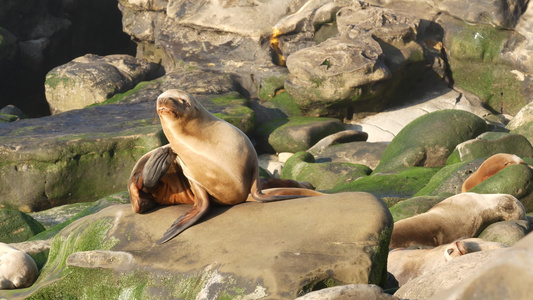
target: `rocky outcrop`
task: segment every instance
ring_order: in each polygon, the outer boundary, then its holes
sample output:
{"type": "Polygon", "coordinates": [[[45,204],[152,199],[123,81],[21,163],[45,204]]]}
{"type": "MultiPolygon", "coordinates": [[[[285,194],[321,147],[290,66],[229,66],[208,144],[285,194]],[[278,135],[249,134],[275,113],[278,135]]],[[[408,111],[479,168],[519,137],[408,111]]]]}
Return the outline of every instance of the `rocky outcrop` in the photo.
{"type": "MultiPolygon", "coordinates": [[[[120,12],[113,1],[86,1],[82,0],[64,1],[45,0],[37,2],[24,0],[18,1],[7,0],[0,3],[0,16],[1,36],[5,37],[5,31],[9,32],[11,59],[7,60],[0,59],[0,108],[8,104],[13,104],[32,117],[49,115],[49,109],[44,96],[44,83],[46,72],[77,57],[90,53],[97,53],[101,55],[114,54],[134,54],[134,44],[122,30],[120,19],[120,12]]],[[[0,41],[0,48],[4,48],[4,43],[0,41]]],[[[4,51],[0,49],[0,58],[4,51]]]]}
{"type": "Polygon", "coordinates": [[[110,98],[116,94],[125,92],[134,88],[139,82],[153,79],[157,67],[146,62],[127,55],[113,55],[102,57],[95,55],[85,55],[53,69],[47,74],[45,83],[46,97],[52,114],[70,110],[83,108],[89,105],[102,102],[110,98]]]}
{"type": "Polygon", "coordinates": [[[21,291],[18,296],[47,296],[57,290],[68,296],[97,295],[105,285],[107,295],[119,295],[125,290],[132,290],[140,298],[161,297],[169,293],[181,298],[186,296],[216,298],[222,295],[291,299],[325,285],[360,283],[382,284],[386,278],[385,266],[392,219],[384,204],[373,195],[362,193],[344,193],[332,195],[268,203],[247,203],[230,207],[215,207],[202,222],[195,224],[172,241],[156,247],[155,242],[177,216],[190,208],[181,205],[157,209],[145,214],[134,214],[130,205],[115,205],[71,224],[54,239],[50,251],[50,259],[42,271],[38,281],[30,290],[21,291]],[[81,279],[85,284],[74,284],[81,279]],[[57,276],[59,269],[63,275],[57,276]]]}
{"type": "Polygon", "coordinates": [[[0,235],[0,242],[7,243],[13,243],[25,241],[37,234],[45,230],[44,226],[30,216],[22,212],[16,210],[0,209],[0,223],[3,229],[0,235]]]}

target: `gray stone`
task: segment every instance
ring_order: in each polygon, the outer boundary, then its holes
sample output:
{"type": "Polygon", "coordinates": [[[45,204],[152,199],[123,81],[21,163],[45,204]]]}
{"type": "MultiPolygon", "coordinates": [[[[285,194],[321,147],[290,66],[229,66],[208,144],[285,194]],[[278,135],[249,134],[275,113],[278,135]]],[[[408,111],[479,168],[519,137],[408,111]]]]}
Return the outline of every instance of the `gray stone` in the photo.
{"type": "Polygon", "coordinates": [[[502,243],[511,246],[526,236],[526,235],[533,230],[532,225],[529,220],[518,220],[516,221],[505,221],[494,223],[490,225],[480,233],[478,237],[485,240],[490,241],[502,243]]]}
{"type": "Polygon", "coordinates": [[[364,141],[368,138],[368,134],[359,131],[353,130],[344,130],[328,136],[323,138],[310,148],[307,151],[314,155],[321,153],[324,149],[328,147],[336,144],[343,143],[358,141],[364,141]]]}
{"type": "Polygon", "coordinates": [[[315,155],[315,162],[319,163],[326,162],[346,162],[354,164],[360,164],[365,165],[374,170],[377,165],[378,165],[382,155],[388,145],[385,143],[353,142],[349,143],[344,143],[331,146],[326,148],[319,153],[315,155]]]}
{"type": "Polygon", "coordinates": [[[527,124],[525,123],[533,122],[533,103],[530,103],[522,108],[507,125],[506,128],[511,131],[516,129],[522,125],[527,124]]]}

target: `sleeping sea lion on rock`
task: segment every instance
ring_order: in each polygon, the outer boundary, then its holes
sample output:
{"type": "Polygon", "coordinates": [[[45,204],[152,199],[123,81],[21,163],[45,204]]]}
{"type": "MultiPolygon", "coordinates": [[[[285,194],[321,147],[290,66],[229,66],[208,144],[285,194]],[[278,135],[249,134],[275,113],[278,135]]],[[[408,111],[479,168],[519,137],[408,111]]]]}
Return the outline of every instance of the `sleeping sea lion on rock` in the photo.
{"type": "Polygon", "coordinates": [[[463,237],[476,237],[485,228],[492,223],[500,221],[525,219],[525,209],[521,202],[511,195],[503,194],[486,194],[462,193],[445,199],[426,212],[412,217],[395,222],[391,238],[390,248],[405,248],[414,245],[420,245],[437,246],[448,243],[463,237]]]}
{"type": "Polygon", "coordinates": [[[499,153],[492,156],[485,160],[476,171],[469,176],[465,181],[462,186],[462,193],[465,193],[479,184],[497,173],[501,170],[508,166],[518,164],[526,164],[521,158],[515,155],[503,153],[499,153]]]}
{"type": "Polygon", "coordinates": [[[158,204],[162,205],[179,204],[193,204],[192,209],[177,219],[157,243],[161,244],[171,239],[193,224],[207,212],[210,202],[225,205],[234,205],[248,200],[264,202],[289,199],[301,197],[322,195],[323,194],[306,188],[308,184],[289,180],[271,179],[259,179],[258,157],[252,144],[244,133],[232,125],[216,117],[206,110],[192,95],[180,90],[173,89],[162,93],[157,100],[157,111],[160,118],[163,130],[170,144],[151,151],[143,156],[134,167],[127,187],[134,212],[143,212],[158,204]],[[286,186],[278,189],[263,190],[262,185],[271,186],[286,186]]]}
{"type": "Polygon", "coordinates": [[[469,238],[453,241],[452,243],[443,245],[430,249],[408,249],[398,248],[389,252],[387,263],[387,270],[394,278],[400,286],[415,278],[445,265],[450,260],[459,256],[475,252],[509,247],[500,243],[485,241],[478,238],[469,238]]]}

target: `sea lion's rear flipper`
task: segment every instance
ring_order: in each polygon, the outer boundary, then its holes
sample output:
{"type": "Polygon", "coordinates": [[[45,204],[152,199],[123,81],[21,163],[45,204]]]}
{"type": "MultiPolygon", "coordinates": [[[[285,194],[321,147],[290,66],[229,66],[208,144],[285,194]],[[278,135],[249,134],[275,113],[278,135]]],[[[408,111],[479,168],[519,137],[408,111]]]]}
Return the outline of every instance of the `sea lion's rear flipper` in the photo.
{"type": "Polygon", "coordinates": [[[258,167],[256,167],[253,174],[254,174],[253,182],[250,193],[254,200],[260,202],[265,202],[276,201],[300,198],[312,196],[319,196],[324,194],[309,188],[313,186],[311,185],[307,188],[306,183],[289,180],[269,180],[259,179],[258,167]],[[269,190],[263,190],[262,183],[266,183],[269,190]],[[282,186],[279,188],[271,188],[276,183],[282,186]]]}
{"type": "Polygon", "coordinates": [[[195,182],[191,181],[191,187],[195,195],[195,202],[191,210],[184,214],[179,217],[170,227],[164,234],[162,238],[155,243],[162,244],[170,240],[189,227],[195,223],[207,212],[209,205],[209,196],[206,190],[195,182]]]}
{"type": "Polygon", "coordinates": [[[148,159],[145,164],[142,172],[143,184],[145,187],[150,188],[155,187],[160,180],[174,162],[176,158],[176,154],[171,149],[170,145],[165,145],[154,150],[152,154],[148,159]]]}

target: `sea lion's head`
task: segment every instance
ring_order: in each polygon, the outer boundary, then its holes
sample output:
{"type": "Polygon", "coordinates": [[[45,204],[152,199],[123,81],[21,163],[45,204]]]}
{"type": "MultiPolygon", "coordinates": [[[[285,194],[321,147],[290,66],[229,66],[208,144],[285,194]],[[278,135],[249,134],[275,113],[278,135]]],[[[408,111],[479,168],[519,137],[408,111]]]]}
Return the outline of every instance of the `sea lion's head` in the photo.
{"type": "Polygon", "coordinates": [[[161,119],[172,120],[182,120],[192,118],[198,113],[200,109],[198,103],[194,97],[188,93],[184,91],[176,89],[172,89],[166,91],[159,96],[157,100],[157,112],[161,119]]]}

